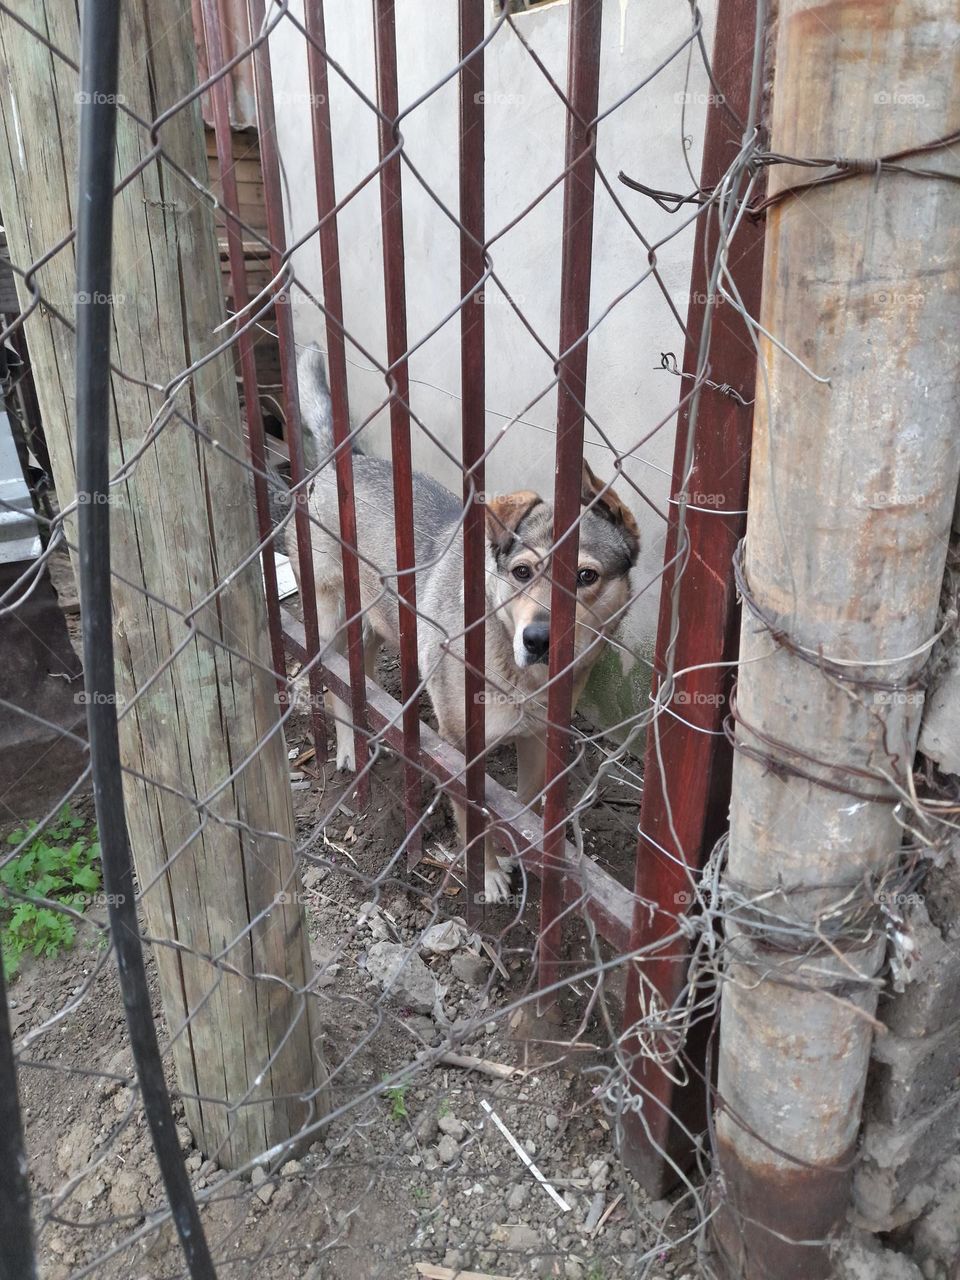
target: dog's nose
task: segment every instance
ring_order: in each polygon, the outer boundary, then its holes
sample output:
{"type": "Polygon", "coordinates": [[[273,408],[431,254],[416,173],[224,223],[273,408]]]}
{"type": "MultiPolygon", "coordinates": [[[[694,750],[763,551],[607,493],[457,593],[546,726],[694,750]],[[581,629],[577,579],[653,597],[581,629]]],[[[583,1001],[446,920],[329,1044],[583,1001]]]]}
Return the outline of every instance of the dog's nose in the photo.
{"type": "Polygon", "coordinates": [[[535,622],[528,625],[523,629],[522,638],[524,649],[533,662],[546,661],[548,657],[549,647],[549,622],[535,622]]]}

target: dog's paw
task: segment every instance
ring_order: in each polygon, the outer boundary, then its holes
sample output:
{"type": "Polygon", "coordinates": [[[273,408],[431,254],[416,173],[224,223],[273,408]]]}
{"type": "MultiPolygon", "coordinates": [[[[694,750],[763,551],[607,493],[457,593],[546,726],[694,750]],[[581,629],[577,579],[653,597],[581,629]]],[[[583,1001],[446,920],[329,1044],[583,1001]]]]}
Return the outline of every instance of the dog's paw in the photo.
{"type": "Polygon", "coordinates": [[[355,748],[352,734],[347,738],[342,739],[338,736],[336,759],[336,769],[352,773],[356,772],[355,748]]]}
{"type": "Polygon", "coordinates": [[[493,903],[501,903],[507,901],[511,895],[511,886],[510,873],[513,865],[510,859],[498,859],[500,865],[496,870],[486,869],[484,886],[485,900],[488,904],[493,903]]]}

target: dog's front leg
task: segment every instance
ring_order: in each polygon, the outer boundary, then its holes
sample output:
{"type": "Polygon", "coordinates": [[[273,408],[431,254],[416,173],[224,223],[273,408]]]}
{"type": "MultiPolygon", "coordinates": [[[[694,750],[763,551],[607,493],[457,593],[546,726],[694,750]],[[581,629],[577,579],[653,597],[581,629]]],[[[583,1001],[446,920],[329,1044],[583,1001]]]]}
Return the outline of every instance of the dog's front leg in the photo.
{"type": "MultiPolygon", "coordinates": [[[[505,901],[510,893],[510,861],[499,856],[492,838],[487,835],[484,844],[484,895],[486,903],[496,903],[505,901]]],[[[465,807],[451,798],[452,805],[456,822],[460,849],[465,850],[467,845],[466,814],[465,807]]]]}

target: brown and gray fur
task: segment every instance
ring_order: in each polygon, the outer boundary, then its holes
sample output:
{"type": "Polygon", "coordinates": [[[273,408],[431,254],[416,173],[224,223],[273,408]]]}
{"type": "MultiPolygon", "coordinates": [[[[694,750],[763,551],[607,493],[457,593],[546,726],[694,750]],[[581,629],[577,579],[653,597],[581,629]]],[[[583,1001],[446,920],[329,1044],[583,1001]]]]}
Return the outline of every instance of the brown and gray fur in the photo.
{"type": "MultiPolygon", "coordinates": [[[[486,724],[487,747],[513,740],[518,754],[518,799],[532,806],[538,802],[544,786],[550,599],[550,566],[554,507],[531,490],[486,499],[486,724]]],[[[413,473],[419,669],[433,704],[441,736],[462,751],[464,740],[463,579],[461,500],[431,477],[413,473]]],[[[640,546],[635,518],[610,489],[606,489],[584,465],[580,533],[575,645],[574,706],[609,634],[617,627],[630,597],[629,575],[640,546]]],[[[366,672],[371,680],[380,643],[399,649],[392,466],[388,461],[354,450],[353,461],[366,672]]],[[[332,462],[320,471],[309,498],[321,642],[343,653],[346,639],[342,585],[336,481],[332,462]]],[[[308,467],[314,467],[333,452],[331,411],[322,354],[313,346],[300,356],[298,374],[308,467]]],[[[350,708],[338,699],[331,699],[337,721],[337,768],[355,770],[350,708]]],[[[490,840],[485,855],[487,901],[501,900],[508,892],[508,878],[490,840]]],[[[454,804],[462,848],[465,841],[465,814],[454,804]]],[[[292,524],[288,529],[292,564],[297,565],[292,524]]]]}

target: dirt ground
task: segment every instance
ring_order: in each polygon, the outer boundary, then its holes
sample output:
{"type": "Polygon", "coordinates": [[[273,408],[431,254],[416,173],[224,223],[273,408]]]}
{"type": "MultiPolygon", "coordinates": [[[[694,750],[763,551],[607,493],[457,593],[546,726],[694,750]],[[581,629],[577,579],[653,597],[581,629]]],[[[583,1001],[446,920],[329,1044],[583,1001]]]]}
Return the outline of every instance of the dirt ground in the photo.
{"type": "MultiPolygon", "coordinates": [[[[426,823],[424,861],[411,873],[396,852],[402,840],[399,762],[388,754],[375,762],[369,804],[337,803],[349,782],[326,760],[317,768],[303,717],[296,715],[287,734],[304,862],[307,913],[337,1119],[300,1158],[242,1179],[224,1172],[195,1147],[177,1103],[178,1129],[219,1275],[270,1280],[291,1275],[319,1280],[416,1279],[423,1264],[496,1276],[611,1280],[615,1277],[692,1280],[697,1271],[693,1237],[698,1216],[690,1192],[652,1203],[621,1167],[609,1097],[611,1035],[617,1035],[622,971],[576,979],[553,1027],[530,1021],[537,906],[534,890],[522,908],[489,910],[482,939],[463,926],[465,889],[439,865],[454,836],[446,805],[437,804],[426,823]],[[374,964],[377,954],[399,944],[441,988],[431,1012],[415,1011],[400,988],[385,991],[374,964]],[[564,1202],[562,1206],[539,1184],[481,1104],[486,1100],[564,1202]],[[483,1060],[498,1076],[439,1061],[445,1049],[483,1060]],[[446,925],[436,943],[447,951],[426,948],[425,930],[446,925]],[[574,1040],[573,1049],[543,1042],[574,1040]]],[[[10,994],[42,1275],[52,1280],[85,1275],[163,1280],[185,1274],[136,1093],[113,957],[89,936],[58,958],[26,966],[10,994]]],[[[604,800],[584,817],[585,849],[622,877],[632,868],[638,795],[633,775],[610,783],[604,800]]],[[[572,924],[566,942],[573,971],[593,965],[587,938],[572,924]]],[[[510,785],[510,753],[501,753],[490,770],[510,785]]],[[[395,675],[386,659],[380,676],[387,685],[395,675]]],[[[596,768],[594,757],[581,768],[584,779],[596,768]]]]}

